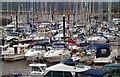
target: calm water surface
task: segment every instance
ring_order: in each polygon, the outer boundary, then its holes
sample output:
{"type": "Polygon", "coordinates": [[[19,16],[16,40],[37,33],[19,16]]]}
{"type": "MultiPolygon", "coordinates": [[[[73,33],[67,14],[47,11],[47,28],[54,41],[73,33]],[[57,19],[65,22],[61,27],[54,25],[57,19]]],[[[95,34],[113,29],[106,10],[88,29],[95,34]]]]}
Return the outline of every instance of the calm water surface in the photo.
{"type": "Polygon", "coordinates": [[[24,72],[29,72],[30,70],[29,65],[30,64],[25,61],[26,60],[21,60],[19,61],[9,62],[1,61],[1,64],[2,74],[8,74],[10,72],[11,73],[24,72]]]}

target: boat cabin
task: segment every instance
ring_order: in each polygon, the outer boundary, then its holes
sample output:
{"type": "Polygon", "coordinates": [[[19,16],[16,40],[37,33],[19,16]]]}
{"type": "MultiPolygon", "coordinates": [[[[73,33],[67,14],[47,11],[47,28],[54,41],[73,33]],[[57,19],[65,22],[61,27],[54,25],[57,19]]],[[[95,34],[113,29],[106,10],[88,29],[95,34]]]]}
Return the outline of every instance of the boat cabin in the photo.
{"type": "Polygon", "coordinates": [[[28,44],[25,44],[21,45],[23,44],[19,44],[17,45],[13,45],[13,47],[8,47],[7,51],[4,53],[4,58],[7,62],[7,60],[12,61],[22,59],[26,58],[25,57],[25,53],[27,50],[28,44]]]}
{"type": "Polygon", "coordinates": [[[13,45],[14,49],[14,54],[21,54],[25,53],[26,48],[27,50],[28,45],[26,44],[24,45],[20,44],[18,45],[13,45]]]}
{"type": "Polygon", "coordinates": [[[1,59],[4,52],[5,51],[7,50],[8,46],[6,45],[4,46],[0,46],[0,59],[1,59]]]}

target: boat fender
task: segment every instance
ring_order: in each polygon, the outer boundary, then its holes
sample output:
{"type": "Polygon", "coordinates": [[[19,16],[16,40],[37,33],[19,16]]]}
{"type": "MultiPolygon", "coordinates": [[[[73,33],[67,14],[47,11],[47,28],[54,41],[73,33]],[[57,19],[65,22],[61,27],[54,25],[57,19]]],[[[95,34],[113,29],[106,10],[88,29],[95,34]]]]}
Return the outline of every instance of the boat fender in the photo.
{"type": "Polygon", "coordinates": [[[21,49],[18,51],[21,53],[25,52],[21,49]]]}
{"type": "Polygon", "coordinates": [[[82,51],[81,50],[79,54],[81,58],[82,57],[84,56],[84,52],[82,51]]]}

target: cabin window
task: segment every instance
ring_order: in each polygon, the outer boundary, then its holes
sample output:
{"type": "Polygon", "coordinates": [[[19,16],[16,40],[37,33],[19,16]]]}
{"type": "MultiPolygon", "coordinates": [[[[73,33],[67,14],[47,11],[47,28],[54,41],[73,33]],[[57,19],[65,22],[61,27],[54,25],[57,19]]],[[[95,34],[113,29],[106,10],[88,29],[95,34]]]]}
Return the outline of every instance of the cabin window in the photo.
{"type": "Polygon", "coordinates": [[[101,54],[106,54],[107,53],[107,49],[101,49],[101,54]]]}
{"type": "Polygon", "coordinates": [[[0,54],[1,56],[2,49],[0,46],[0,54]]]}
{"type": "Polygon", "coordinates": [[[6,51],[7,49],[7,47],[6,47],[2,49],[4,50],[2,51],[6,51]]]}
{"type": "Polygon", "coordinates": [[[103,57],[108,57],[110,54],[110,49],[108,48],[98,48],[96,54],[96,58],[103,57]]]}
{"type": "Polygon", "coordinates": [[[16,55],[17,53],[17,47],[14,47],[14,51],[16,55]]]}
{"type": "Polygon", "coordinates": [[[46,68],[43,66],[40,68],[44,71],[46,68]]]}
{"type": "Polygon", "coordinates": [[[21,47],[20,49],[20,53],[24,53],[24,48],[21,47]]]}
{"type": "Polygon", "coordinates": [[[66,47],[63,45],[54,45],[51,47],[56,48],[61,48],[59,49],[64,48],[66,47]]]}
{"type": "Polygon", "coordinates": [[[42,72],[42,70],[38,67],[32,67],[32,71],[37,71],[42,72]]]}
{"type": "Polygon", "coordinates": [[[46,49],[42,46],[34,46],[33,49],[35,50],[37,50],[46,49]]]}
{"type": "Polygon", "coordinates": [[[44,76],[52,76],[57,77],[55,76],[62,77],[73,77],[71,73],[71,72],[58,71],[50,71],[44,76]]]}

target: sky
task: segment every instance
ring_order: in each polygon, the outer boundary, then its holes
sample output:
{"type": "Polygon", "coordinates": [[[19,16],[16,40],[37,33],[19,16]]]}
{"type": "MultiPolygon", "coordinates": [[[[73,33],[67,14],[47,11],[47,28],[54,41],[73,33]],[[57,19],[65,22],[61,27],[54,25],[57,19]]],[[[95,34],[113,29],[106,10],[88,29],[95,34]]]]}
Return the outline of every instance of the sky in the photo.
{"type": "Polygon", "coordinates": [[[115,2],[116,2],[120,1],[120,0],[111,0],[115,2]]]}
{"type": "Polygon", "coordinates": [[[50,2],[69,2],[67,1],[74,2],[80,2],[85,1],[83,2],[89,1],[102,2],[110,2],[108,1],[116,2],[120,1],[120,0],[0,0],[0,2],[45,2],[43,1],[50,2]]]}

